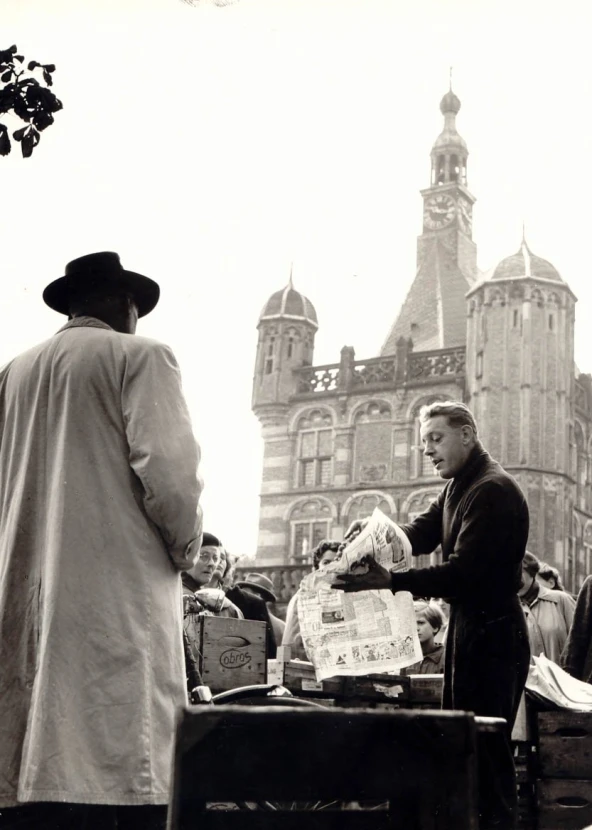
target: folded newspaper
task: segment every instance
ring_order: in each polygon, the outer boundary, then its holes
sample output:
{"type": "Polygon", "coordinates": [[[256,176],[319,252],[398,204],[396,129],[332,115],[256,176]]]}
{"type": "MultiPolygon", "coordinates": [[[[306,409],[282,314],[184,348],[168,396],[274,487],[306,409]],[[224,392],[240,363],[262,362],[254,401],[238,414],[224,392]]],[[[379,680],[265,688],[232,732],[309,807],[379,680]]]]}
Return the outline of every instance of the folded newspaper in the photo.
{"type": "Polygon", "coordinates": [[[363,573],[367,571],[369,557],[391,571],[406,571],[410,566],[412,550],[408,538],[396,524],[376,508],[365,528],[342,551],[339,557],[324,568],[307,575],[302,581],[298,595],[298,615],[304,648],[315,669],[317,682],[336,675],[358,676],[379,673],[393,673],[422,659],[412,595],[406,591],[393,594],[390,590],[372,590],[347,593],[331,587],[337,575],[348,573],[363,573]]]}
{"type": "Polygon", "coordinates": [[[541,653],[540,657],[533,656],[526,684],[527,690],[561,708],[579,711],[592,711],[592,685],[574,678],[541,653]]]}

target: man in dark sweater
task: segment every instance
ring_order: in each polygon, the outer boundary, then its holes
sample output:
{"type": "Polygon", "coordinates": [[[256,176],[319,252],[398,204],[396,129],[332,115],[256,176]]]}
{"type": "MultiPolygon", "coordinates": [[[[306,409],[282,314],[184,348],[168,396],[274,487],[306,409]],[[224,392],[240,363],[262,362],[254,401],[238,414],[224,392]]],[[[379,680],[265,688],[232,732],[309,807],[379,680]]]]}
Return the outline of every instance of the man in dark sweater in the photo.
{"type": "MultiPolygon", "coordinates": [[[[443,564],[392,574],[372,560],[367,574],[342,576],[335,587],[348,591],[389,588],[393,591],[407,591],[420,596],[446,597],[452,607],[446,647],[443,708],[471,711],[478,715],[506,718],[508,728],[500,736],[489,735],[479,748],[479,801],[481,830],[514,830],[516,819],[516,786],[510,736],[528,671],[530,653],[525,618],[516,594],[521,584],[521,564],[527,543],[529,519],[527,504],[515,480],[482,448],[471,411],[460,402],[438,402],[422,408],[420,413],[423,450],[447,484],[429,509],[403,528],[411,543],[414,556],[429,553],[442,544],[443,564]]],[[[348,534],[358,532],[364,523],[354,523],[348,534]]]]}

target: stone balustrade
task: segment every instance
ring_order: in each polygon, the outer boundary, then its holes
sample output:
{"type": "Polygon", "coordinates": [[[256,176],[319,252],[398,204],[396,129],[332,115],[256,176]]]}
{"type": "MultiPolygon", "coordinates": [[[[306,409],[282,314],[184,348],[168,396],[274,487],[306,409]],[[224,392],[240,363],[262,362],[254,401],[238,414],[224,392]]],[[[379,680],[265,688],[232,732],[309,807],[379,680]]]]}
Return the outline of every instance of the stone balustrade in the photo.
{"type": "Polygon", "coordinates": [[[431,382],[440,378],[451,379],[462,377],[465,371],[465,347],[456,347],[414,353],[411,339],[399,338],[396,354],[364,360],[356,361],[353,347],[342,348],[340,363],[315,366],[308,366],[295,370],[298,381],[296,397],[307,397],[319,394],[346,394],[363,390],[392,388],[407,384],[416,384],[424,381],[431,382]]]}

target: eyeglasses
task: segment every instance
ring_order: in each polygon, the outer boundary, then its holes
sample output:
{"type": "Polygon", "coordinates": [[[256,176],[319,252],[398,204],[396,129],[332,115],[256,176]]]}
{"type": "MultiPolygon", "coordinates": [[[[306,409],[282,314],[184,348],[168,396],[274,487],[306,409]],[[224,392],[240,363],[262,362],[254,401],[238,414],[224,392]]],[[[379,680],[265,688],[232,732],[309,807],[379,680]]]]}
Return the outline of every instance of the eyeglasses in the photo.
{"type": "Polygon", "coordinates": [[[203,551],[201,549],[197,557],[201,560],[205,561],[210,560],[214,562],[218,561],[220,557],[219,553],[216,551],[203,551]]]}

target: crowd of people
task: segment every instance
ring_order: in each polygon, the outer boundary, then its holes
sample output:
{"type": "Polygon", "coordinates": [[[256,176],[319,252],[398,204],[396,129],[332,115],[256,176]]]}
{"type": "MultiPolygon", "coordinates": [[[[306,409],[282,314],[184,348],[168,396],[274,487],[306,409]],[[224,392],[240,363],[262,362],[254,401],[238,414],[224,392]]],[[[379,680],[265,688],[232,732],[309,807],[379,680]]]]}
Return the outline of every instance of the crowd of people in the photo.
{"type": "MultiPolygon", "coordinates": [[[[179,707],[187,703],[187,658],[195,648],[199,617],[209,615],[266,622],[268,656],[273,658],[280,644],[290,645],[295,657],[306,658],[300,634],[297,594],[289,604],[285,623],[274,612],[275,588],[266,575],[254,572],[235,580],[236,560],[217,535],[203,531],[199,447],[194,438],[176,359],[168,346],[135,334],[138,319],[151,312],[161,296],[158,284],[146,276],[124,269],[117,253],[103,252],[75,259],[43,292],[45,304],[68,319],[54,336],[14,358],[0,372],[0,830],[106,830],[164,830],[170,794],[175,721],[179,707]]],[[[558,573],[527,551],[529,509],[516,481],[484,450],[472,412],[460,401],[432,403],[420,412],[422,447],[446,485],[427,510],[403,527],[415,556],[442,549],[441,564],[394,574],[370,559],[367,572],[340,575],[331,587],[345,591],[380,589],[412,593],[423,659],[407,671],[443,674],[443,707],[504,719],[506,727],[478,749],[480,830],[514,830],[516,819],[516,785],[510,738],[532,655],[543,652],[581,680],[592,679],[592,576],[587,579],[576,601],[564,590],[558,573]]],[[[343,541],[326,540],[314,550],[313,567],[322,568],[338,556],[343,541]]],[[[359,531],[364,522],[356,522],[345,538],[359,531]]]]}

